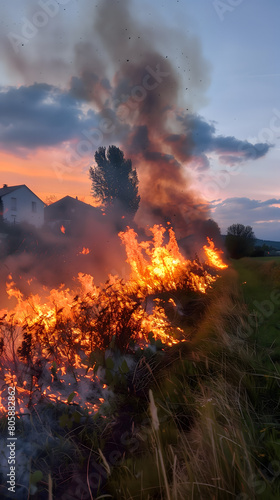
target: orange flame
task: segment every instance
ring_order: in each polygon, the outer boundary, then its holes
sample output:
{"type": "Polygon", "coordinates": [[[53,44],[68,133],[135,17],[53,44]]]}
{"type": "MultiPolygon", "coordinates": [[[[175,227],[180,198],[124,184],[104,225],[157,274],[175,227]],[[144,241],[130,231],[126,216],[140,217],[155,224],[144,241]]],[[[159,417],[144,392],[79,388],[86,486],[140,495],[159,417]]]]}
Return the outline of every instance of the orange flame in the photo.
{"type": "Polygon", "coordinates": [[[155,225],[150,229],[153,235],[153,242],[137,243],[137,235],[133,229],[128,228],[126,232],[119,233],[119,235],[126,248],[127,257],[127,261],[130,265],[132,270],[130,281],[136,283],[139,295],[150,293],[154,293],[163,290],[168,290],[188,288],[205,293],[207,289],[216,278],[206,271],[202,264],[195,260],[189,260],[184,258],[180,252],[173,229],[168,227],[169,241],[166,245],[163,244],[164,234],[167,231],[161,226],[155,225]],[[143,249],[149,258],[149,261],[143,254],[143,249]]]}
{"type": "Polygon", "coordinates": [[[83,254],[81,255],[86,255],[90,253],[90,249],[85,247],[83,247],[83,248],[78,254],[78,255],[83,254]]]}
{"type": "Polygon", "coordinates": [[[61,224],[60,230],[64,235],[65,233],[65,227],[62,225],[61,224]]]}
{"type": "Polygon", "coordinates": [[[207,263],[212,266],[219,269],[224,269],[228,267],[228,265],[223,262],[221,258],[221,254],[223,254],[223,251],[216,249],[215,250],[214,242],[207,237],[207,239],[209,247],[205,245],[203,248],[208,259],[207,263]]]}

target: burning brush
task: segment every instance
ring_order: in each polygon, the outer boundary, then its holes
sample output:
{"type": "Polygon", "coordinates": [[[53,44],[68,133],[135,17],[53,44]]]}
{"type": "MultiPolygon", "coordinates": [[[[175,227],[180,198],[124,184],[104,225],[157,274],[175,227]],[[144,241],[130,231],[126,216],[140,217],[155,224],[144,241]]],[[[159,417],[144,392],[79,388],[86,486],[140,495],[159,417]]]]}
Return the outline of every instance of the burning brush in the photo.
{"type": "Polygon", "coordinates": [[[154,238],[150,241],[138,242],[136,232],[129,228],[119,235],[126,248],[127,260],[131,268],[131,274],[127,282],[111,274],[106,283],[96,287],[92,275],[78,274],[78,290],[71,290],[62,285],[57,289],[50,290],[47,296],[31,295],[26,299],[11,280],[7,285],[7,292],[10,298],[16,299],[16,304],[11,311],[2,311],[1,336],[1,348],[2,412],[6,409],[5,400],[7,386],[12,380],[17,389],[17,409],[19,413],[25,413],[35,404],[44,401],[75,403],[92,413],[96,412],[106,397],[106,387],[97,376],[95,358],[92,353],[103,352],[114,345],[122,351],[126,350],[131,341],[139,346],[147,345],[150,332],[165,345],[177,343],[182,336],[182,330],[171,324],[158,300],[154,298],[152,310],[148,314],[145,304],[148,297],[165,292],[180,290],[189,290],[204,294],[217,278],[217,271],[226,267],[221,258],[221,252],[215,249],[211,240],[204,248],[206,259],[204,264],[196,260],[185,259],[179,249],[173,229],[169,227],[168,231],[169,241],[164,245],[165,230],[162,226],[156,225],[150,229],[154,238]]]}

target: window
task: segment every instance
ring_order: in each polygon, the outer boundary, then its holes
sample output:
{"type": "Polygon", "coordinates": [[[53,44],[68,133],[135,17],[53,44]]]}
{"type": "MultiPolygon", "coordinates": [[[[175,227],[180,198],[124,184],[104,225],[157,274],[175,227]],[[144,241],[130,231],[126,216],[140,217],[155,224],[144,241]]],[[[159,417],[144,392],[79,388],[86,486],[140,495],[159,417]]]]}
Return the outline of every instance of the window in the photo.
{"type": "Polygon", "coordinates": [[[32,212],[35,213],[37,212],[37,206],[36,202],[32,201],[32,212]]]}
{"type": "Polygon", "coordinates": [[[11,209],[12,211],[16,211],[17,209],[17,199],[14,197],[12,197],[11,200],[11,209]]]}

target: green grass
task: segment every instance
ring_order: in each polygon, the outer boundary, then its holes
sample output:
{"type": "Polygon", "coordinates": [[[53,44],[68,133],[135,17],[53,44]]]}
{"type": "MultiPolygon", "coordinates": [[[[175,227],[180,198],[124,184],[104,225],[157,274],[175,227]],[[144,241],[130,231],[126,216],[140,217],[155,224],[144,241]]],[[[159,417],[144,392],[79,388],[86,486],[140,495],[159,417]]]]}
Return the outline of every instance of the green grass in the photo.
{"type": "Polygon", "coordinates": [[[274,261],[278,263],[280,263],[280,256],[267,256],[263,257],[254,257],[254,259],[252,259],[260,262],[269,262],[274,261]]]}
{"type": "Polygon", "coordinates": [[[242,291],[243,298],[248,307],[248,310],[252,320],[255,324],[250,340],[256,344],[260,348],[266,348],[271,357],[274,362],[280,362],[280,258],[273,258],[269,257],[265,258],[246,258],[231,262],[238,273],[239,281],[242,291]]]}
{"type": "MultiPolygon", "coordinates": [[[[238,284],[242,274],[251,275],[250,270],[239,262],[240,275],[229,269],[211,290],[205,314],[198,323],[196,331],[189,343],[176,348],[177,357],[165,358],[165,366],[154,371],[152,387],[160,425],[156,431],[153,427],[152,421],[132,427],[131,438],[138,440],[138,447],[131,452],[127,449],[121,464],[113,470],[108,482],[108,491],[118,500],[128,499],[147,500],[157,499],[228,500],[232,499],[245,500],[276,500],[280,498],[278,473],[271,470],[271,464],[278,464],[280,438],[279,433],[279,376],[266,368],[262,357],[263,351],[256,353],[253,346],[238,337],[238,331],[245,326],[246,306],[242,300],[238,284]]],[[[253,273],[251,277],[255,288],[259,277],[253,273]]]]}

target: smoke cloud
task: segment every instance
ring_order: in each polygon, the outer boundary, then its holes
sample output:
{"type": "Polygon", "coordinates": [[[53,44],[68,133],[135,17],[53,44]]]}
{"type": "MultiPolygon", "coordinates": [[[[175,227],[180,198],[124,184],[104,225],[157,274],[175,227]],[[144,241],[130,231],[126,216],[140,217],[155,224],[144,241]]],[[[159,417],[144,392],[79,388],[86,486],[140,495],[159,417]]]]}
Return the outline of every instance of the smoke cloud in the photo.
{"type": "MultiPolygon", "coordinates": [[[[54,146],[63,148],[69,141],[76,144],[87,135],[91,148],[96,130],[100,132],[100,142],[94,141],[94,147],[116,144],[131,158],[139,176],[141,201],[135,221],[144,228],[148,224],[172,222],[178,237],[191,235],[208,217],[208,206],[191,187],[191,171],[195,169],[202,171],[209,168],[208,153],[216,153],[222,163],[232,165],[264,156],[271,146],[265,144],[253,144],[230,137],[217,136],[214,125],[206,122],[199,114],[200,108],[206,101],[206,93],[210,80],[210,67],[203,55],[199,40],[187,32],[181,33],[176,29],[166,29],[159,18],[156,23],[143,23],[133,13],[132,2],[104,0],[97,2],[84,1],[81,10],[76,2],[70,2],[53,17],[45,28],[37,29],[36,34],[15,51],[7,34],[3,35],[2,54],[10,73],[20,77],[21,86],[11,88],[2,88],[0,94],[0,139],[2,147],[31,151],[37,148],[54,146]]],[[[34,19],[34,6],[29,2],[25,11],[21,2],[17,4],[28,21],[34,19]]],[[[102,235],[102,226],[94,229],[102,235]]]]}

